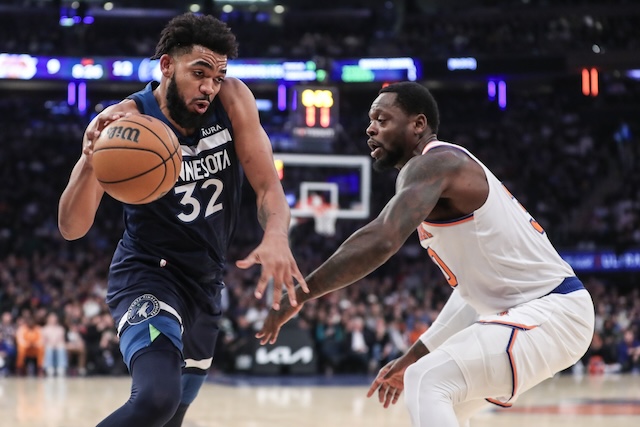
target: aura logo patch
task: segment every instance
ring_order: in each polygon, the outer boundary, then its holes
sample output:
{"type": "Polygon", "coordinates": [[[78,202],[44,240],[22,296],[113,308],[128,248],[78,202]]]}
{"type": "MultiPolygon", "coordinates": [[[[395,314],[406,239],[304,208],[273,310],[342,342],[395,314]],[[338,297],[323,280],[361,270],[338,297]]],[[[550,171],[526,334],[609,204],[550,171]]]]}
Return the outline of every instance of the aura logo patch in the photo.
{"type": "Polygon", "coordinates": [[[127,322],[132,325],[139,324],[157,315],[160,310],[160,304],[158,299],[153,294],[145,294],[133,300],[127,312],[127,322]]]}

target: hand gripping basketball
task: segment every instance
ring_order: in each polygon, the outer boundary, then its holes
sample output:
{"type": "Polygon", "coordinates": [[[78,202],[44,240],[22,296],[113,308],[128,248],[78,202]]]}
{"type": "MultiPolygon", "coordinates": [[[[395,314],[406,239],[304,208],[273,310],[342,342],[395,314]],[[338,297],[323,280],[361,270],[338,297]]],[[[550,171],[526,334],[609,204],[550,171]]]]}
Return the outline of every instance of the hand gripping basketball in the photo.
{"type": "Polygon", "coordinates": [[[176,183],[181,171],[182,158],[180,144],[176,135],[167,124],[151,116],[140,114],[131,114],[108,123],[99,133],[93,144],[93,167],[96,178],[107,193],[119,201],[130,204],[142,204],[154,201],[166,194],[176,183]]]}

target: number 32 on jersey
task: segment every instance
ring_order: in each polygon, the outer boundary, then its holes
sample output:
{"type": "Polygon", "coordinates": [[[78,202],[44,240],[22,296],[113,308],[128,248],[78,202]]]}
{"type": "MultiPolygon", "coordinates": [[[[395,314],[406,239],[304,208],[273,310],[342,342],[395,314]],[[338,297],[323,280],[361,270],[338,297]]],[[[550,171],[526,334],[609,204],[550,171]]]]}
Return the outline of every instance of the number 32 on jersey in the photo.
{"type": "MultiPolygon", "coordinates": [[[[194,191],[198,183],[194,182],[187,184],[174,187],[175,195],[183,194],[180,203],[185,206],[185,210],[177,216],[180,220],[187,223],[195,220],[201,213],[203,209],[202,203],[198,198],[194,197],[194,191]]],[[[213,191],[211,197],[204,207],[204,216],[205,218],[223,209],[222,202],[217,202],[223,190],[224,183],[219,179],[215,178],[204,180],[201,185],[201,189],[205,190],[212,187],[213,191]]]]}

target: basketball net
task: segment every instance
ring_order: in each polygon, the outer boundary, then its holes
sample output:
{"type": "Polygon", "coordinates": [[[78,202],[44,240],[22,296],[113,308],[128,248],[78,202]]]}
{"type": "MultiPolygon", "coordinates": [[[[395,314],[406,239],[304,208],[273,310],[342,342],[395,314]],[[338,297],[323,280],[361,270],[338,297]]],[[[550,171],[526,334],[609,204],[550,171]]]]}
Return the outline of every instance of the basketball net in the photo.
{"type": "Polygon", "coordinates": [[[315,194],[310,196],[303,206],[304,209],[311,211],[314,219],[314,223],[315,233],[326,236],[331,236],[335,235],[335,225],[337,217],[338,209],[329,203],[326,203],[320,195],[315,194]]]}
{"type": "Polygon", "coordinates": [[[323,203],[321,206],[315,206],[311,208],[313,212],[314,220],[315,232],[321,235],[328,236],[334,236],[336,230],[335,225],[337,217],[337,210],[330,204],[323,203]]]}

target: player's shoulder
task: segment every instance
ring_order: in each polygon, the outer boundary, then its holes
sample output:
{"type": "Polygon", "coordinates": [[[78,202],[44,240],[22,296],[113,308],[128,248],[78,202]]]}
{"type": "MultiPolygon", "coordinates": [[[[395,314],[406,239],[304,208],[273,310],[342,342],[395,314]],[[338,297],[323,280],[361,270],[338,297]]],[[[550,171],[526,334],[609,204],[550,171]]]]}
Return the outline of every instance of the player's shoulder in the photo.
{"type": "Polygon", "coordinates": [[[224,97],[229,96],[236,96],[240,95],[244,93],[251,93],[251,92],[247,85],[241,80],[237,78],[233,77],[226,77],[222,83],[219,95],[224,97]]]}
{"type": "Polygon", "coordinates": [[[453,172],[457,172],[468,166],[476,164],[471,155],[466,149],[461,146],[452,143],[437,141],[435,141],[435,144],[430,148],[423,152],[422,156],[418,156],[422,161],[428,163],[432,166],[436,166],[438,170],[453,172]]]}
{"type": "Polygon", "coordinates": [[[404,182],[420,182],[426,180],[441,179],[453,176],[461,172],[470,159],[468,155],[454,146],[450,145],[440,145],[431,149],[422,154],[412,157],[399,172],[404,182]]]}
{"type": "Polygon", "coordinates": [[[139,114],[140,112],[136,104],[133,100],[129,99],[124,99],[118,103],[110,105],[100,112],[97,116],[92,119],[90,124],[86,127],[89,129],[96,123],[101,119],[105,119],[112,115],[119,114],[125,114],[129,113],[134,114],[139,114]]]}
{"type": "Polygon", "coordinates": [[[241,116],[247,112],[247,110],[255,108],[255,98],[253,94],[246,84],[237,78],[227,77],[222,84],[218,96],[224,108],[230,116],[237,115],[241,116]]]}
{"type": "Polygon", "coordinates": [[[415,156],[406,164],[415,167],[424,167],[425,165],[436,170],[446,170],[450,168],[456,168],[470,159],[469,154],[460,147],[453,144],[446,143],[442,143],[429,148],[420,155],[415,156]]]}
{"type": "Polygon", "coordinates": [[[139,110],[135,101],[131,99],[127,98],[115,104],[110,105],[103,110],[103,113],[107,114],[124,113],[139,113],[139,110]]]}

